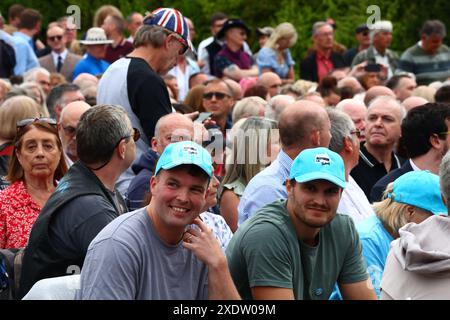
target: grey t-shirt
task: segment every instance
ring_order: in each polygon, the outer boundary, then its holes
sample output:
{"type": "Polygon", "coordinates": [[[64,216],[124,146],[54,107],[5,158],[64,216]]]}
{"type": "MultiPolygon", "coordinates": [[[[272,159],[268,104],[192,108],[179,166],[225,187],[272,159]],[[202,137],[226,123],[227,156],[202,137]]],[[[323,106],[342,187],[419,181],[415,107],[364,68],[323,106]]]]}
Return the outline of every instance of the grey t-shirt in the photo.
{"type": "Polygon", "coordinates": [[[228,245],[226,252],[231,274],[238,291],[244,299],[252,299],[251,288],[259,286],[267,286],[293,289],[295,299],[302,300],[324,300],[328,299],[336,282],[343,283],[350,283],[362,281],[368,279],[368,275],[361,251],[361,246],[358,234],[350,217],[339,214],[328,224],[320,229],[318,243],[314,248],[301,242],[298,238],[293,224],[286,209],[286,200],[278,200],[261,208],[255,215],[240,226],[228,245]]]}
{"type": "Polygon", "coordinates": [[[208,299],[208,268],[192,252],[184,248],[181,241],[176,245],[167,245],[157,234],[145,208],[134,211],[120,216],[104,228],[92,242],[89,247],[81,275],[81,288],[77,291],[76,299],[118,299],[122,300],[167,299],[208,299]]]}

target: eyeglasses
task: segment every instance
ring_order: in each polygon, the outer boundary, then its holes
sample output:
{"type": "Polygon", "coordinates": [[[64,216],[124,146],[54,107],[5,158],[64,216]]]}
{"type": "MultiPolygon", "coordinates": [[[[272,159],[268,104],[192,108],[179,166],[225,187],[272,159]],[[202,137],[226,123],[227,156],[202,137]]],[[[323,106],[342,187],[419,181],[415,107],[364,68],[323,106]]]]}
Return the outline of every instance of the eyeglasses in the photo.
{"type": "Polygon", "coordinates": [[[215,96],[217,100],[221,100],[225,98],[225,97],[229,97],[231,96],[225,93],[219,92],[208,92],[203,94],[203,98],[206,100],[210,100],[215,96]]]}
{"type": "Polygon", "coordinates": [[[354,134],[358,137],[356,138],[360,138],[362,136],[362,132],[358,129],[357,129],[350,131],[350,134],[354,134]]]}
{"type": "Polygon", "coordinates": [[[65,126],[61,124],[60,124],[62,129],[63,129],[66,135],[71,136],[75,135],[76,133],[76,128],[75,128],[71,126],[65,126]]]}
{"type": "Polygon", "coordinates": [[[49,40],[54,41],[58,40],[56,41],[61,41],[63,37],[62,35],[59,35],[55,36],[50,36],[46,38],[49,40]]]}
{"type": "Polygon", "coordinates": [[[43,117],[45,118],[32,118],[20,120],[16,122],[16,126],[17,130],[18,130],[24,127],[35,122],[39,122],[46,123],[52,126],[55,126],[56,128],[57,123],[55,119],[51,118],[47,118],[43,117]]]}
{"type": "Polygon", "coordinates": [[[181,50],[180,48],[179,55],[183,55],[188,49],[188,45],[187,41],[177,34],[175,33],[171,33],[176,40],[183,46],[181,50]]]}
{"type": "Polygon", "coordinates": [[[118,146],[123,139],[127,139],[131,137],[132,137],[135,142],[138,141],[141,135],[140,131],[137,128],[133,128],[133,133],[134,134],[121,137],[115,145],[111,153],[111,157],[110,159],[100,166],[96,168],[90,168],[91,170],[95,171],[99,170],[107,165],[111,160],[113,153],[113,152],[118,146]]]}

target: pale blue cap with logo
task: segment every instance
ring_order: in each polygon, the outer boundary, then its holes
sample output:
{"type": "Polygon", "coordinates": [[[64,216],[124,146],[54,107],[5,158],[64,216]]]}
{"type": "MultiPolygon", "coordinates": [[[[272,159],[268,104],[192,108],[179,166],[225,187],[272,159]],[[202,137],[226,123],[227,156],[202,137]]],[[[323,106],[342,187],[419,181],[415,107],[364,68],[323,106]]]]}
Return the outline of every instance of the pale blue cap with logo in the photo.
{"type": "Polygon", "coordinates": [[[439,177],[427,170],[421,171],[411,171],[404,174],[398,178],[393,182],[393,192],[387,194],[388,198],[389,198],[396,202],[411,205],[430,212],[436,215],[448,215],[448,212],[441,195],[439,177]]]}
{"type": "Polygon", "coordinates": [[[206,149],[194,142],[190,141],[184,141],[180,142],[172,143],[166,147],[158,160],[154,174],[157,175],[161,169],[168,170],[181,165],[192,164],[199,167],[210,177],[212,177],[213,171],[211,156],[206,149]]]}
{"type": "Polygon", "coordinates": [[[345,177],[345,169],[343,160],[340,155],[324,147],[318,147],[320,148],[305,149],[296,157],[291,166],[290,177],[289,175],[290,180],[295,179],[297,182],[302,183],[317,180],[326,180],[331,182],[344,189],[346,184],[345,177]]]}

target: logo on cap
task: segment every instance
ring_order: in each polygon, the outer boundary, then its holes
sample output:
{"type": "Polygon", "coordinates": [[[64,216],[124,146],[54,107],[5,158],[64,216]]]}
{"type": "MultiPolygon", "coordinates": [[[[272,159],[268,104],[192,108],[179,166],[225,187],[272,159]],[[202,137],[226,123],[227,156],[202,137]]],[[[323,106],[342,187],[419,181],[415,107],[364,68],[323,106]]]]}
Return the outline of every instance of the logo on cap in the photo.
{"type": "Polygon", "coordinates": [[[330,165],[331,161],[328,155],[329,154],[317,154],[315,157],[315,161],[316,163],[320,163],[322,166],[326,165],[330,165]]]}
{"type": "Polygon", "coordinates": [[[197,155],[198,153],[196,149],[192,147],[186,146],[182,149],[184,149],[184,151],[188,153],[193,155],[197,155]]]}

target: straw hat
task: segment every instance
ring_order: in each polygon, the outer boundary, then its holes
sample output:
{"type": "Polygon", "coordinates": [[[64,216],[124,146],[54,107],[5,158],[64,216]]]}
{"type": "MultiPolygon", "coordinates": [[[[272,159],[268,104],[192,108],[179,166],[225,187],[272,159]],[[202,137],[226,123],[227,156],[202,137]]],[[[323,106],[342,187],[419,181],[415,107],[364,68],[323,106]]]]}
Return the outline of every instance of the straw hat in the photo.
{"type": "Polygon", "coordinates": [[[108,40],[105,31],[101,28],[95,27],[88,29],[87,34],[85,40],[80,40],[80,43],[84,45],[94,45],[109,44],[113,43],[113,40],[108,40]]]}

